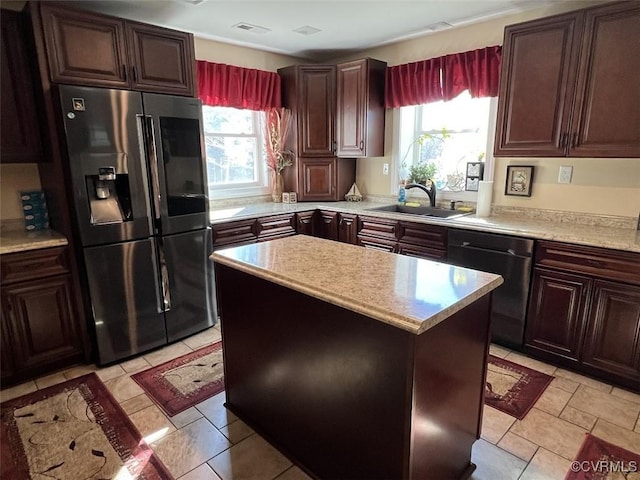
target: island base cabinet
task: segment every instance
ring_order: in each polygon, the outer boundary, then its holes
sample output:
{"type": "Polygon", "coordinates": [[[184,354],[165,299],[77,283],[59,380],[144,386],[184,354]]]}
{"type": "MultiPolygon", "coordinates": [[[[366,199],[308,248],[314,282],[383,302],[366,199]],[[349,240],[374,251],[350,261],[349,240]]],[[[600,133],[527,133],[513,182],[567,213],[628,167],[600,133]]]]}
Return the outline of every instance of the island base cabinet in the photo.
{"type": "Polygon", "coordinates": [[[227,407],[315,479],[390,479],[467,478],[472,472],[471,447],[480,434],[488,348],[490,295],[486,295],[420,335],[416,334],[215,262],[222,328],[227,407]],[[247,290],[254,295],[251,302],[246,301],[247,290]]]}
{"type": "Polygon", "coordinates": [[[617,377],[617,382],[635,384],[635,389],[640,391],[640,287],[621,284],[616,282],[596,281],[594,287],[593,302],[588,323],[584,354],[582,360],[586,368],[593,368],[612,376],[617,377]]]}

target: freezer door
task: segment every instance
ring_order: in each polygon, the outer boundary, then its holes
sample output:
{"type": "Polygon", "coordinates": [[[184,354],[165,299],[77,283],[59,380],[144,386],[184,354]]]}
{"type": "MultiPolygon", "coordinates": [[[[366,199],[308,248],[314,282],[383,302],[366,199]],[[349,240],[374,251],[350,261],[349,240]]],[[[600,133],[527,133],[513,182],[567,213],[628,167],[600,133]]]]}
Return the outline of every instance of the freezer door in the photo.
{"type": "Polygon", "coordinates": [[[148,153],[149,170],[151,174],[152,196],[154,200],[156,233],[165,235],[206,228],[208,224],[208,204],[206,180],[205,158],[203,144],[201,103],[198,99],[145,93],[143,99],[146,120],[152,143],[147,147],[148,153]]]}
{"type": "Polygon", "coordinates": [[[123,243],[85,248],[84,254],[98,347],[99,364],[105,364],[167,344],[164,316],[162,310],[155,239],[146,239],[123,243]]]}
{"type": "Polygon", "coordinates": [[[73,205],[83,246],[106,244],[150,237],[151,232],[151,213],[149,200],[146,164],[141,143],[142,98],[140,93],[136,92],[98,88],[61,85],[59,91],[65,131],[65,138],[69,159],[69,166],[73,187],[73,205]]]}
{"type": "Polygon", "coordinates": [[[167,335],[169,343],[215,325],[217,317],[215,303],[213,269],[212,261],[208,258],[212,251],[211,228],[206,229],[162,237],[160,251],[160,261],[166,265],[167,278],[163,281],[168,284],[168,295],[165,296],[167,335]]]}

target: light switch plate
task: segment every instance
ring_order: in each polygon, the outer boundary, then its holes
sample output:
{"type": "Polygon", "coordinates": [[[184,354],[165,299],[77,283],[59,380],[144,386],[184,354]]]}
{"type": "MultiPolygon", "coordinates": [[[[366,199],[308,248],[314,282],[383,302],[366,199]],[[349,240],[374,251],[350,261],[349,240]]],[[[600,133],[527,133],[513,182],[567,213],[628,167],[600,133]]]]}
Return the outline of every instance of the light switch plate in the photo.
{"type": "Polygon", "coordinates": [[[389,173],[389,165],[388,163],[384,163],[383,166],[383,175],[388,175],[389,173]]]}
{"type": "Polygon", "coordinates": [[[566,184],[571,183],[572,172],[573,168],[572,166],[560,166],[558,178],[558,183],[561,183],[566,184]]]}

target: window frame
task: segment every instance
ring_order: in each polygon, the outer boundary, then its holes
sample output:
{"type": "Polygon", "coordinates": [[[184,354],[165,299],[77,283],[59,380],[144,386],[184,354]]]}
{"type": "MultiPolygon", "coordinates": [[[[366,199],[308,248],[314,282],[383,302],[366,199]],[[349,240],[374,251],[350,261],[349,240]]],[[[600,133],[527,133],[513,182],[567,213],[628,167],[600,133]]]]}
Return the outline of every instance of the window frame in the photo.
{"type": "MultiPolygon", "coordinates": [[[[270,193],[267,171],[264,128],[264,111],[248,110],[252,116],[252,127],[254,133],[250,134],[246,133],[207,133],[204,128],[204,120],[203,121],[203,136],[205,155],[205,159],[208,173],[208,158],[206,155],[207,137],[256,138],[256,177],[256,181],[250,182],[234,183],[211,185],[207,173],[207,190],[211,201],[232,198],[266,195],[270,193]]],[[[202,113],[204,118],[204,108],[235,108],[233,107],[219,107],[202,105],[202,113]]]]}
{"type": "MultiPolygon", "coordinates": [[[[392,175],[390,175],[390,194],[397,197],[400,179],[399,172],[403,158],[408,151],[406,158],[415,161],[419,150],[410,144],[415,140],[418,129],[416,128],[417,122],[420,117],[418,110],[422,105],[394,108],[392,117],[394,128],[392,139],[394,147],[392,155],[392,175]]],[[[494,176],[494,168],[495,162],[493,153],[497,116],[497,108],[498,102],[497,97],[490,97],[489,106],[489,115],[487,127],[487,137],[485,155],[484,181],[492,181],[494,176]]],[[[458,200],[475,202],[477,198],[477,191],[456,191],[438,190],[438,200],[458,200]]]]}

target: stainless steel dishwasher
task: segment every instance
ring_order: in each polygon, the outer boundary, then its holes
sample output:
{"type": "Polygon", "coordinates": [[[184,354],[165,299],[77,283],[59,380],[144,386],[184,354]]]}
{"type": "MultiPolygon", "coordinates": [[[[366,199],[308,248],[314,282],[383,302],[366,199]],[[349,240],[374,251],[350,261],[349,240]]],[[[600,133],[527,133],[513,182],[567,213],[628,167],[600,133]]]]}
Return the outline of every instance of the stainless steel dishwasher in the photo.
{"type": "Polygon", "coordinates": [[[493,292],[491,319],[491,331],[492,341],[510,347],[521,348],[523,344],[534,243],[532,239],[466,230],[448,229],[448,263],[502,275],[505,282],[493,292]]]}

